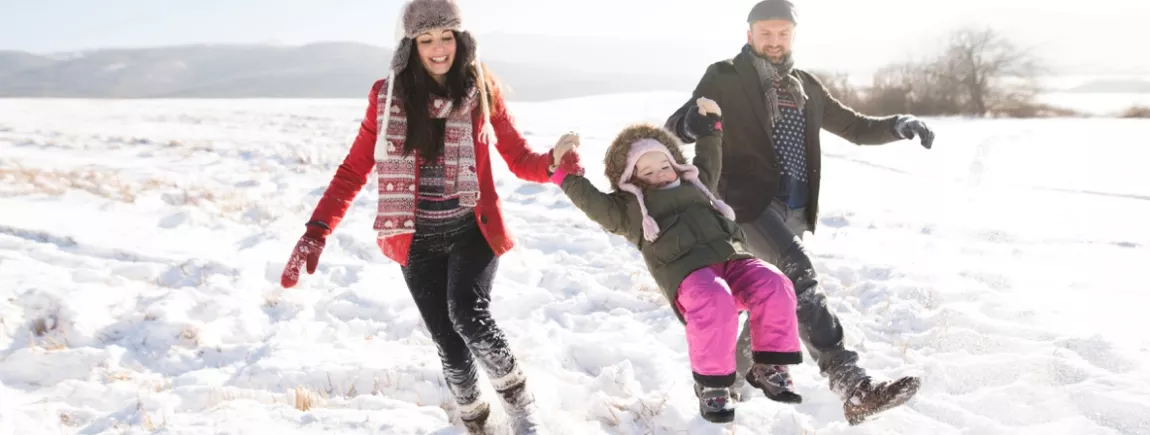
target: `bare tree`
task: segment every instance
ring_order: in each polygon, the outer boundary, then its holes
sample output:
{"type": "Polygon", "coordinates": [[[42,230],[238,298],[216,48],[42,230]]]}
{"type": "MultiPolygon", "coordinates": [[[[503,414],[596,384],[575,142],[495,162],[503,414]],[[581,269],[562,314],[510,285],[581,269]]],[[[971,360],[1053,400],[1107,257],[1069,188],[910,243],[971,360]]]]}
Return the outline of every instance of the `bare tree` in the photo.
{"type": "Polygon", "coordinates": [[[866,94],[865,111],[878,115],[886,115],[900,113],[913,113],[921,115],[951,115],[963,112],[962,107],[963,93],[952,79],[946,65],[933,60],[888,65],[875,73],[871,87],[866,94]]]}
{"type": "Polygon", "coordinates": [[[1029,50],[1019,47],[991,28],[963,28],[952,33],[943,54],[935,64],[934,69],[944,81],[952,81],[950,88],[961,89],[966,113],[983,117],[995,109],[1005,109],[1032,104],[1035,96],[1038,92],[1037,77],[1040,70],[1039,63],[1029,50]]]}
{"type": "Polygon", "coordinates": [[[960,28],[949,33],[943,40],[938,50],[918,59],[889,65],[877,71],[868,89],[854,89],[845,75],[821,72],[815,73],[836,99],[864,113],[875,115],[906,113],[931,116],[949,115],[1027,117],[1073,115],[1072,111],[1036,103],[1035,98],[1040,90],[1037,81],[1041,68],[1037,59],[1028,49],[1021,48],[992,28],[960,28]]]}
{"type": "Polygon", "coordinates": [[[840,102],[848,106],[852,106],[860,103],[860,97],[857,90],[850,84],[850,77],[848,73],[825,71],[810,71],[827,89],[830,95],[840,102]]]}

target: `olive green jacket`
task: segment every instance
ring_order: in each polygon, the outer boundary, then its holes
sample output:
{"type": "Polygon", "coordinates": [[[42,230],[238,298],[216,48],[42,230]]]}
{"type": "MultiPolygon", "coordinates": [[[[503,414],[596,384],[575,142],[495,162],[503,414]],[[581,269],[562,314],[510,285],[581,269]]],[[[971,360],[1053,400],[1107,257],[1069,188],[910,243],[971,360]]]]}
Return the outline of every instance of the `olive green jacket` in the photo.
{"type": "MultiPolygon", "coordinates": [[[[587,179],[577,175],[567,175],[560,185],[563,191],[579,209],[608,232],[622,236],[639,249],[653,278],[681,320],[682,316],[675,303],[680,284],[690,273],[710,265],[735,259],[754,258],[745,245],[745,235],[735,222],[726,218],[712,206],[709,198],[695,185],[684,180],[676,187],[663,189],[648,189],[644,191],[645,203],[648,213],[658,224],[660,231],[655,241],[647,241],[643,236],[642,214],[636,195],[617,189],[617,178],[611,178],[612,165],[608,163],[608,176],[616,190],[611,193],[603,193],[587,179]]],[[[711,135],[696,141],[693,163],[699,170],[699,181],[714,192],[717,176],[721,169],[721,135],[711,135]]],[[[608,161],[612,160],[612,152],[625,154],[629,146],[613,146],[608,152],[608,161]]],[[[669,148],[680,163],[685,163],[676,141],[669,148]]],[[[629,145],[634,140],[623,140],[623,145],[629,145]]]]}

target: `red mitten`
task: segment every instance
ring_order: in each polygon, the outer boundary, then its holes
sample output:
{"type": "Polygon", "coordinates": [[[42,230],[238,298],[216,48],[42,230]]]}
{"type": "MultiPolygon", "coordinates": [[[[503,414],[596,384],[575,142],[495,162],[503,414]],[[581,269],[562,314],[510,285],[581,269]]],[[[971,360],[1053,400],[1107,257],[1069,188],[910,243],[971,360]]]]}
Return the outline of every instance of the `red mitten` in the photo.
{"type": "Polygon", "coordinates": [[[281,275],[281,285],[285,288],[291,288],[299,282],[300,270],[306,263],[306,270],[309,275],[314,273],[317,267],[319,258],[325,246],[327,230],[318,226],[308,225],[307,230],[297,243],[281,275]]]}
{"type": "Polygon", "coordinates": [[[559,168],[568,174],[583,176],[585,171],[585,169],[581,166],[579,153],[576,149],[572,149],[565,154],[561,159],[559,168]]]}

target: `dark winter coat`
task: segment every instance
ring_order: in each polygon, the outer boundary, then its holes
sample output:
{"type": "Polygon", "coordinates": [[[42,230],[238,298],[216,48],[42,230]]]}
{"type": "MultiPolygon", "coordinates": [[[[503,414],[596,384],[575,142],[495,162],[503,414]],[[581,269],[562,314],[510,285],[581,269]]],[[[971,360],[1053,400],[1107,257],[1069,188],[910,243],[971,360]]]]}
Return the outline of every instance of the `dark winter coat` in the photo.
{"type": "MultiPolygon", "coordinates": [[[[778,190],[781,169],[767,120],[767,110],[760,79],[747,53],[741,53],[733,58],[711,64],[695,89],[690,100],[668,118],[666,128],[688,143],[684,122],[687,111],[694,110],[696,98],[706,97],[717,102],[723,113],[724,123],[722,172],[719,177],[716,194],[733,208],[739,222],[753,221],[766,209],[778,190]]],[[[808,97],[803,112],[806,120],[805,151],[807,178],[809,182],[809,201],[805,215],[812,232],[816,227],[821,170],[820,128],[826,130],[858,145],[878,145],[900,140],[895,131],[896,116],[874,117],[863,115],[847,107],[831,96],[823,84],[810,73],[794,68],[791,75],[799,79],[808,97]]]]}
{"type": "MultiPolygon", "coordinates": [[[[687,163],[680,150],[681,143],[665,130],[654,125],[635,125],[624,130],[609,147],[605,159],[605,175],[611,181],[612,193],[603,193],[583,176],[567,175],[561,183],[562,190],[578,208],[607,231],[624,237],[639,249],[651,274],[679,318],[684,320],[675,303],[680,283],[693,271],[728,260],[754,258],[745,245],[745,235],[735,222],[726,218],[713,207],[708,197],[695,185],[683,181],[678,187],[666,189],[649,189],[643,192],[648,213],[657,223],[660,229],[659,235],[652,243],[643,238],[642,215],[636,196],[619,188],[617,181],[624,171],[630,144],[641,138],[652,138],[666,145],[677,162],[687,163]]],[[[722,167],[721,134],[698,139],[693,163],[699,170],[699,181],[714,192],[716,175],[722,167]]]]}

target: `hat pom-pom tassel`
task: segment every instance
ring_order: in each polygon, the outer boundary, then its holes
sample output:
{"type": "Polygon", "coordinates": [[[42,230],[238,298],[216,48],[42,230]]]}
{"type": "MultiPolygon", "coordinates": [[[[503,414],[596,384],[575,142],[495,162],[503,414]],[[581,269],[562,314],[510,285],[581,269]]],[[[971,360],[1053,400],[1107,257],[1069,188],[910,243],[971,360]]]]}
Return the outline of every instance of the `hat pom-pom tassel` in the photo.
{"type": "Polygon", "coordinates": [[[651,216],[646,216],[643,220],[643,224],[644,236],[647,241],[652,242],[658,237],[660,230],[655,220],[651,216]]]}

